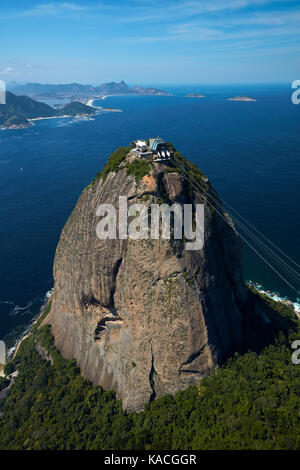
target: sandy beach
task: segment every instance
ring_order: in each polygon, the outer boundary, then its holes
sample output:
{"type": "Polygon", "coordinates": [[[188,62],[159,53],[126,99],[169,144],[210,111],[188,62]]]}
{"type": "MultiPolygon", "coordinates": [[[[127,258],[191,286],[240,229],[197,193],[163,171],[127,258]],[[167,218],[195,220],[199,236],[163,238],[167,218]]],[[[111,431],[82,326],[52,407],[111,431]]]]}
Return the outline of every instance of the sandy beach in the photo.
{"type": "Polygon", "coordinates": [[[73,117],[74,116],[66,115],[61,115],[59,116],[42,117],[34,118],[29,118],[26,120],[31,121],[36,121],[50,119],[65,118],[69,117],[73,117]]]}
{"type": "Polygon", "coordinates": [[[94,107],[93,104],[95,100],[95,98],[92,98],[88,100],[86,104],[87,106],[94,107]]]}

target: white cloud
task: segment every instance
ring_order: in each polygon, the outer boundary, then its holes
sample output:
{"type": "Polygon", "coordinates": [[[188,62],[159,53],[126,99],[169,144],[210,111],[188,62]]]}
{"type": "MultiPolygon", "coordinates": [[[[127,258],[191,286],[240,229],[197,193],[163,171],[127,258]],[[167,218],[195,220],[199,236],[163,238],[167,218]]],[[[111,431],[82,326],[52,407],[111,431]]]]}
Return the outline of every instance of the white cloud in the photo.
{"type": "Polygon", "coordinates": [[[44,16],[52,16],[69,12],[82,12],[89,9],[89,7],[84,5],[76,4],[66,2],[56,3],[52,2],[50,3],[40,4],[30,9],[17,12],[14,16],[21,17],[44,16]]]}
{"type": "Polygon", "coordinates": [[[250,40],[256,37],[277,37],[300,33],[300,11],[297,4],[299,0],[285,0],[285,6],[281,0],[181,0],[177,1],[155,0],[126,0],[126,6],[107,0],[102,0],[98,2],[57,2],[41,3],[30,9],[21,11],[14,10],[14,18],[58,16],[71,17],[75,15],[97,20],[101,18],[107,22],[120,23],[120,33],[124,32],[121,27],[128,29],[125,33],[125,37],[116,36],[109,39],[116,41],[123,41],[128,44],[174,41],[233,41],[241,39],[250,40]],[[280,4],[280,9],[263,11],[265,5],[280,4]],[[143,29],[140,34],[134,31],[134,27],[139,29],[141,25],[143,29]],[[297,6],[295,8],[285,8],[288,3],[290,7],[297,6]],[[135,24],[133,28],[129,27],[129,23],[135,24]],[[148,28],[142,23],[149,23],[148,28]]]}
{"type": "MultiPolygon", "coordinates": [[[[193,20],[183,14],[180,22],[175,20],[167,25],[164,29],[164,34],[124,38],[125,42],[130,43],[145,43],[165,41],[192,41],[196,42],[207,41],[229,41],[232,45],[235,40],[237,44],[239,40],[244,39],[250,42],[255,38],[262,38],[271,37],[278,39],[288,36],[299,35],[300,29],[300,9],[296,8],[288,10],[274,11],[240,11],[233,14],[227,12],[226,17],[211,13],[222,8],[229,8],[233,9],[242,8],[250,4],[249,0],[229,0],[225,3],[223,0],[213,1],[208,4],[205,2],[197,2],[193,0],[182,2],[181,6],[188,8],[193,12],[204,11],[209,14],[201,15],[194,15],[193,20]]],[[[251,0],[251,5],[270,3],[278,0],[251,0]]],[[[178,4],[176,8],[180,8],[178,4]]]]}
{"type": "MultiPolygon", "coordinates": [[[[143,2],[142,6],[127,6],[125,14],[117,15],[117,8],[110,11],[115,11],[116,15],[115,20],[121,22],[136,23],[162,21],[172,22],[196,16],[213,16],[223,12],[226,16],[235,13],[241,12],[248,7],[255,8],[262,7],[266,5],[280,2],[282,0],[185,0],[177,2],[167,2],[162,0],[158,0],[153,2],[143,2]]],[[[288,3],[294,3],[295,0],[284,0],[288,3]]]]}
{"type": "MultiPolygon", "coordinates": [[[[140,22],[163,21],[173,21],[198,15],[208,14],[215,14],[223,11],[227,13],[231,11],[239,11],[249,7],[260,7],[269,4],[278,3],[282,0],[185,0],[181,1],[149,0],[143,0],[142,2],[131,0],[126,0],[126,5],[118,4],[114,4],[113,1],[101,1],[92,3],[84,2],[79,3],[63,2],[54,2],[42,3],[26,10],[16,10],[6,16],[9,17],[21,17],[52,16],[71,13],[88,13],[96,17],[100,15],[112,18],[114,21],[138,23],[140,22]]],[[[286,0],[286,3],[294,3],[296,0],[286,0]]]]}

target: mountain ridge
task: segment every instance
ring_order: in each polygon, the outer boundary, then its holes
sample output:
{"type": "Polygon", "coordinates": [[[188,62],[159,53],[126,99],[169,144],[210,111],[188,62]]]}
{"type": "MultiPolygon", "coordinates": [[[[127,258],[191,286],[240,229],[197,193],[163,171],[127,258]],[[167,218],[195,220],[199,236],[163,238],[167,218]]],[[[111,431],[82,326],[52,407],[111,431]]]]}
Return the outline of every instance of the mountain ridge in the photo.
{"type": "Polygon", "coordinates": [[[79,83],[61,84],[43,84],[39,83],[15,84],[8,89],[16,94],[26,94],[31,96],[48,97],[61,97],[66,95],[71,96],[79,96],[84,97],[88,96],[92,99],[93,95],[103,96],[109,94],[131,94],[154,95],[171,95],[167,92],[153,88],[149,88],[138,86],[129,87],[123,80],[118,83],[113,81],[96,86],[88,85],[84,85],[79,83]]]}

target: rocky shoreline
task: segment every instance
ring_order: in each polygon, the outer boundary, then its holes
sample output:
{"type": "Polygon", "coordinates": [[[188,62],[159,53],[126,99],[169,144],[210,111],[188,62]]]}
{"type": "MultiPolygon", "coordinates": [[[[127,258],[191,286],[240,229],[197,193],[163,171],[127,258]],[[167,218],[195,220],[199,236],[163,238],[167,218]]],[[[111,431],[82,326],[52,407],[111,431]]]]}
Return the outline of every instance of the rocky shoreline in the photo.
{"type": "MultiPolygon", "coordinates": [[[[66,115],[56,116],[42,117],[32,118],[28,119],[28,123],[24,124],[15,124],[8,126],[2,126],[1,125],[0,130],[19,130],[26,129],[34,125],[34,122],[37,121],[55,119],[60,119],[71,118],[76,120],[77,119],[82,119],[86,117],[91,117],[95,115],[85,114],[81,114],[79,115],[66,115]]],[[[111,110],[114,111],[122,111],[120,110],[111,110]]]]}

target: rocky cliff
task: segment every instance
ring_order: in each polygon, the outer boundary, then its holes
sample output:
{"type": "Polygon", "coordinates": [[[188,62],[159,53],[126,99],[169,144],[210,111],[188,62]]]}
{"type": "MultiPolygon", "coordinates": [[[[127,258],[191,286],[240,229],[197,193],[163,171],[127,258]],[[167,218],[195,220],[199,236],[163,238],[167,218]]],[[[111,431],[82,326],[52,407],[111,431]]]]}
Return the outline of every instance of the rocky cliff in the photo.
{"type": "MultiPolygon", "coordinates": [[[[198,381],[238,348],[243,340],[242,329],[242,311],[247,295],[241,272],[241,247],[232,223],[228,224],[208,205],[206,201],[176,169],[162,163],[148,162],[133,171],[135,157],[124,150],[116,152],[99,176],[84,190],[62,232],[55,256],[54,271],[55,286],[51,311],[45,321],[51,325],[56,345],[64,357],[76,359],[84,376],[105,389],[112,389],[123,402],[123,407],[128,410],[141,410],[148,402],[165,394],[172,394],[198,381]],[[203,203],[205,208],[205,242],[202,250],[186,251],[184,240],[100,240],[95,233],[99,218],[96,214],[99,204],[110,203],[118,207],[119,196],[128,196],[129,205],[141,201],[149,205],[156,202],[203,203]]],[[[188,162],[184,161],[187,169],[193,172],[203,190],[217,198],[215,190],[205,176],[188,162]]]]}

